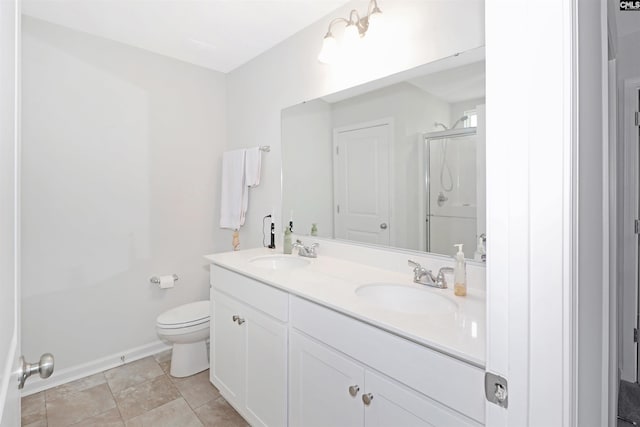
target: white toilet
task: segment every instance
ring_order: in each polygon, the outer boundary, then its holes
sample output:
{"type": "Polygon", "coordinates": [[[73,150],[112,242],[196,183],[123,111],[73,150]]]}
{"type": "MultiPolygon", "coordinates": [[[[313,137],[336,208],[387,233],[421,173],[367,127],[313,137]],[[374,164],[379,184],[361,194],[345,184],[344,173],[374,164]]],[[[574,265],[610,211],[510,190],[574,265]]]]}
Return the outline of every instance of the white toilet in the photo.
{"type": "Polygon", "coordinates": [[[179,306],[165,312],[158,316],[156,328],[161,339],[171,342],[173,346],[170,374],[175,377],[186,377],[208,369],[209,365],[207,354],[206,340],[210,333],[210,301],[204,300],[179,306]]]}

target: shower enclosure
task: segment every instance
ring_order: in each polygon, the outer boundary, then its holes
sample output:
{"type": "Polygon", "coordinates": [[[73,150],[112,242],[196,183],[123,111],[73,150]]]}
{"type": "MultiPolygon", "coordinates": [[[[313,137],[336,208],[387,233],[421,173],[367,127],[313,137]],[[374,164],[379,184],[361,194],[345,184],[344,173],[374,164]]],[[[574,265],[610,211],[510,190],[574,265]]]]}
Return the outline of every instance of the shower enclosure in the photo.
{"type": "Polygon", "coordinates": [[[479,193],[485,193],[480,187],[484,185],[484,168],[478,165],[478,140],[475,126],[427,133],[424,134],[424,177],[426,193],[426,246],[425,251],[448,255],[454,254],[454,244],[463,242],[466,258],[472,258],[477,245],[477,238],[484,232],[478,222],[478,209],[484,209],[484,203],[479,201],[479,193]]]}

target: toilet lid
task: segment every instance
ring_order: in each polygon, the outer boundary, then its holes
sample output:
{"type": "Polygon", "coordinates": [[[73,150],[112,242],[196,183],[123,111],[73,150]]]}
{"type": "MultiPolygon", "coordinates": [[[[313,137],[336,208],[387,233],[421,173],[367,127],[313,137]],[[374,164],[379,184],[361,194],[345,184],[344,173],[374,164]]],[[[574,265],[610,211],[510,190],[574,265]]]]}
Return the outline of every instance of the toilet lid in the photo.
{"type": "Polygon", "coordinates": [[[208,300],[204,300],[179,306],[165,312],[158,316],[157,321],[158,325],[168,327],[184,327],[203,323],[209,321],[210,313],[209,309],[210,305],[208,300]]]}

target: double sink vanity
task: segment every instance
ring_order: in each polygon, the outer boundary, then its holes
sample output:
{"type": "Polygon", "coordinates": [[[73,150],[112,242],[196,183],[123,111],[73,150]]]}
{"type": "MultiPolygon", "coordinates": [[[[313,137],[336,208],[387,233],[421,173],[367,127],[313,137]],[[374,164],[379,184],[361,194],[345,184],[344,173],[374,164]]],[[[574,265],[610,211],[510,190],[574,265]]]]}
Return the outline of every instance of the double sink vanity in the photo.
{"type": "Polygon", "coordinates": [[[432,271],[452,265],[453,260],[447,257],[423,254],[419,255],[323,240],[317,258],[306,258],[262,248],[210,255],[205,258],[211,263],[211,380],[228,402],[253,426],[476,426],[484,424],[485,297],[484,265],[470,263],[467,269],[469,289],[466,297],[454,297],[452,286],[437,289],[414,283],[412,269],[406,265],[410,257],[432,271]]]}

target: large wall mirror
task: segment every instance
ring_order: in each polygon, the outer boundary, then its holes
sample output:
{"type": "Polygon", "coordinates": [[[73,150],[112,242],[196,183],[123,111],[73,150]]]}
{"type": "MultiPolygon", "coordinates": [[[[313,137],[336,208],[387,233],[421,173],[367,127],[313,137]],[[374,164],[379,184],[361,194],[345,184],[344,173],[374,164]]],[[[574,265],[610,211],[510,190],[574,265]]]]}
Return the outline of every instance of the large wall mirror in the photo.
{"type": "Polygon", "coordinates": [[[290,107],[282,111],[283,199],[283,228],[293,221],[293,232],[309,235],[314,224],[319,237],[331,238],[448,255],[454,255],[454,244],[463,243],[467,258],[483,258],[478,246],[486,243],[485,194],[485,73],[484,48],[478,48],[364,85],[290,107]]]}

